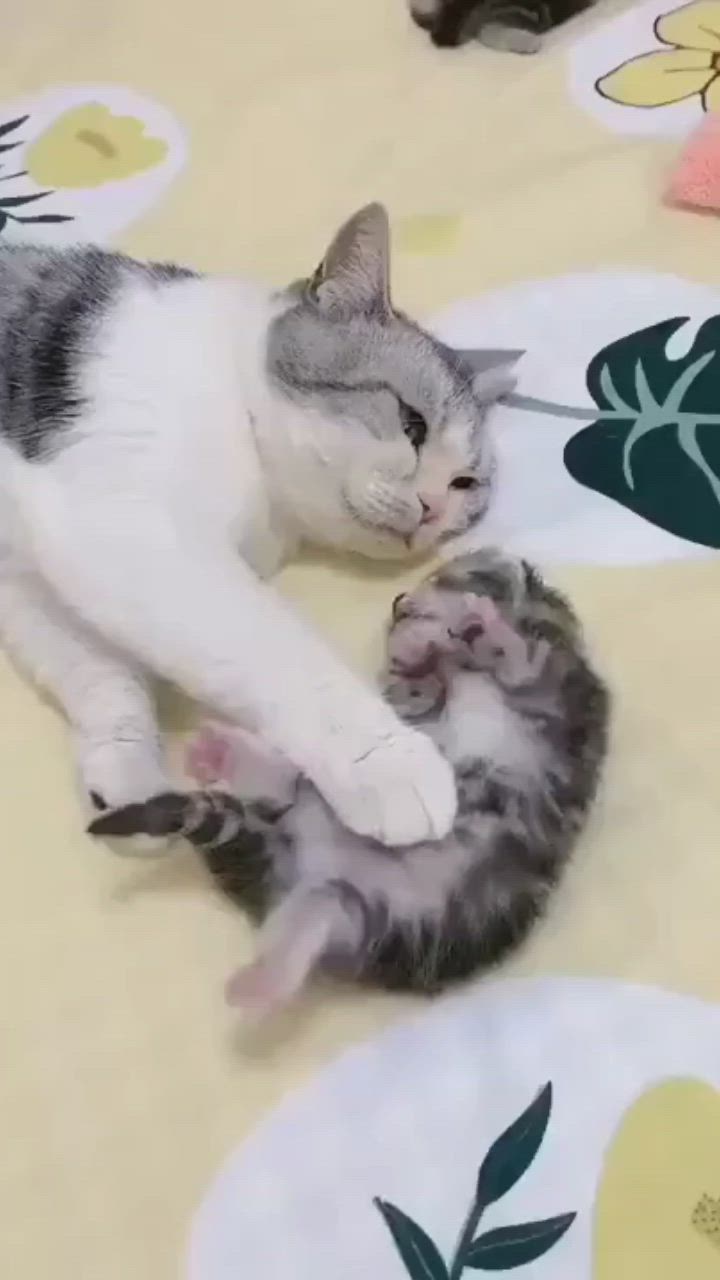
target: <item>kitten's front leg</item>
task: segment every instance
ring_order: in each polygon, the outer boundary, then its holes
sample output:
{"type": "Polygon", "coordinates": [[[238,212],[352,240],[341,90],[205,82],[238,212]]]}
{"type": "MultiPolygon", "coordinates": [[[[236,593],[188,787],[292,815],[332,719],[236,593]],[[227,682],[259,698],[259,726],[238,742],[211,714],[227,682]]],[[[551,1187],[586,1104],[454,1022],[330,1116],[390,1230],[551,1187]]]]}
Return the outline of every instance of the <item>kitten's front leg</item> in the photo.
{"type": "Polygon", "coordinates": [[[456,800],[453,772],[427,737],[403,726],[381,697],[356,678],[275,592],[255,576],[221,540],[203,545],[194,528],[185,533],[147,502],[83,499],[55,492],[53,504],[41,501],[27,513],[40,567],[57,592],[92,625],[150,669],[171,680],[220,715],[256,729],[308,776],[348,828],[396,846],[444,836],[453,822],[456,800]]]}

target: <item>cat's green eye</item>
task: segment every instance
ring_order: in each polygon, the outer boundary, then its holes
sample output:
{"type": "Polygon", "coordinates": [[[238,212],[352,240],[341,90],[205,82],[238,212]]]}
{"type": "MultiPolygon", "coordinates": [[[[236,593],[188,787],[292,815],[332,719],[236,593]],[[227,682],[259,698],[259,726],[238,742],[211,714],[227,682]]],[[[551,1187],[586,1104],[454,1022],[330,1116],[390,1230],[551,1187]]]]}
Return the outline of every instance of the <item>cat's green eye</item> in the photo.
{"type": "Polygon", "coordinates": [[[450,483],[450,487],[457,490],[468,490],[476,488],[479,482],[475,477],[468,475],[461,475],[454,478],[450,483]]]}
{"type": "Polygon", "coordinates": [[[400,400],[400,412],[405,434],[415,450],[419,451],[427,438],[428,430],[427,422],[419,412],[400,400]]]}

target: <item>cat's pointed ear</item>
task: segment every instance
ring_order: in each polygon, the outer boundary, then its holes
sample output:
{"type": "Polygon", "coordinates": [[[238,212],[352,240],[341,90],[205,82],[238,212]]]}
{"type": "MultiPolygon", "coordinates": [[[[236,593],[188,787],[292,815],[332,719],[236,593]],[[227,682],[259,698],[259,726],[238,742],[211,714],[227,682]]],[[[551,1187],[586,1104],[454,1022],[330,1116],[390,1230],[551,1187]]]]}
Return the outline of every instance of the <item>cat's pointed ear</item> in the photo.
{"type": "Polygon", "coordinates": [[[322,312],[339,317],[360,314],[371,314],[381,317],[391,315],[389,280],[390,239],[388,214],[380,203],[372,203],[358,211],[339,230],[310,283],[310,291],[322,312]]]}
{"type": "Polygon", "coordinates": [[[520,359],[525,353],[523,349],[461,349],[453,348],[462,363],[473,372],[473,390],[477,398],[483,403],[492,402],[511,392],[517,384],[515,367],[520,359]]]}

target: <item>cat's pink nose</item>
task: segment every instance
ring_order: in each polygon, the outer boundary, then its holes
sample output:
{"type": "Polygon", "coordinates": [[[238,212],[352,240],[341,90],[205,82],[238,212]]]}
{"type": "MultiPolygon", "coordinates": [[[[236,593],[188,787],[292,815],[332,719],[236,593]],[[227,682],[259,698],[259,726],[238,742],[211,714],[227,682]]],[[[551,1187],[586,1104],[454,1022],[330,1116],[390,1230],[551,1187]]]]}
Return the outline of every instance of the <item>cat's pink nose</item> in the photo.
{"type": "Polygon", "coordinates": [[[425,524],[433,522],[441,516],[444,506],[443,498],[433,495],[426,494],[424,495],[418,495],[422,510],[421,520],[420,523],[425,524]]]}

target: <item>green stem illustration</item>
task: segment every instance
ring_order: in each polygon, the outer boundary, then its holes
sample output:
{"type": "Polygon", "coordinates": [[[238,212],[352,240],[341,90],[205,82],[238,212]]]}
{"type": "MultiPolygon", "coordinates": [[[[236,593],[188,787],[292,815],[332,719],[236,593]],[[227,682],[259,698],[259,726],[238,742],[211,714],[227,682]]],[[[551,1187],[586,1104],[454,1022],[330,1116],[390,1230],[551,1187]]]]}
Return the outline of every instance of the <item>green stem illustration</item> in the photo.
{"type": "Polygon", "coordinates": [[[505,403],[515,408],[553,416],[597,423],[614,421],[633,422],[622,448],[622,470],[624,482],[630,491],[636,490],[632,459],[635,447],[640,440],[661,427],[672,426],[676,428],[678,443],[688,459],[698,468],[710,487],[716,501],[720,506],[720,482],[704,456],[697,438],[697,428],[702,425],[720,425],[720,414],[681,410],[682,400],[692,385],[714,357],[714,351],[703,355],[680,374],[664,401],[657,400],[651,388],[641,360],[636,362],[634,379],[637,408],[626,403],[615,387],[609,366],[605,364],[600,371],[599,384],[609,407],[581,408],[514,393],[505,396],[505,403]]]}
{"type": "Polygon", "coordinates": [[[556,417],[580,420],[595,421],[601,412],[596,408],[591,409],[565,405],[543,399],[511,392],[503,397],[502,403],[511,407],[556,417]]]}
{"type": "MultiPolygon", "coordinates": [[[[549,416],[585,421],[608,421],[619,420],[626,421],[635,415],[630,409],[608,409],[571,406],[513,392],[503,397],[502,403],[510,407],[549,416]]],[[[720,425],[720,413],[696,413],[689,411],[680,411],[666,415],[668,425],[679,423],[720,425]]]]}
{"type": "Polygon", "coordinates": [[[535,1221],[499,1226],[478,1236],[477,1229],[486,1209],[504,1197],[524,1175],[536,1156],[544,1138],[552,1105],[552,1085],[548,1081],[531,1103],[491,1145],[478,1171],[475,1193],[449,1266],[436,1243],[420,1225],[395,1205],[378,1197],[373,1200],[392,1237],[410,1280],[460,1280],[466,1270],[485,1271],[506,1271],[525,1265],[542,1256],[559,1242],[575,1220],[575,1212],[535,1221]]]}
{"type": "Polygon", "coordinates": [[[449,1274],[449,1280],[459,1280],[464,1270],[465,1259],[469,1248],[475,1238],[476,1232],[486,1206],[480,1199],[476,1198],[473,1202],[460,1234],[458,1242],[451,1263],[449,1274]]]}

